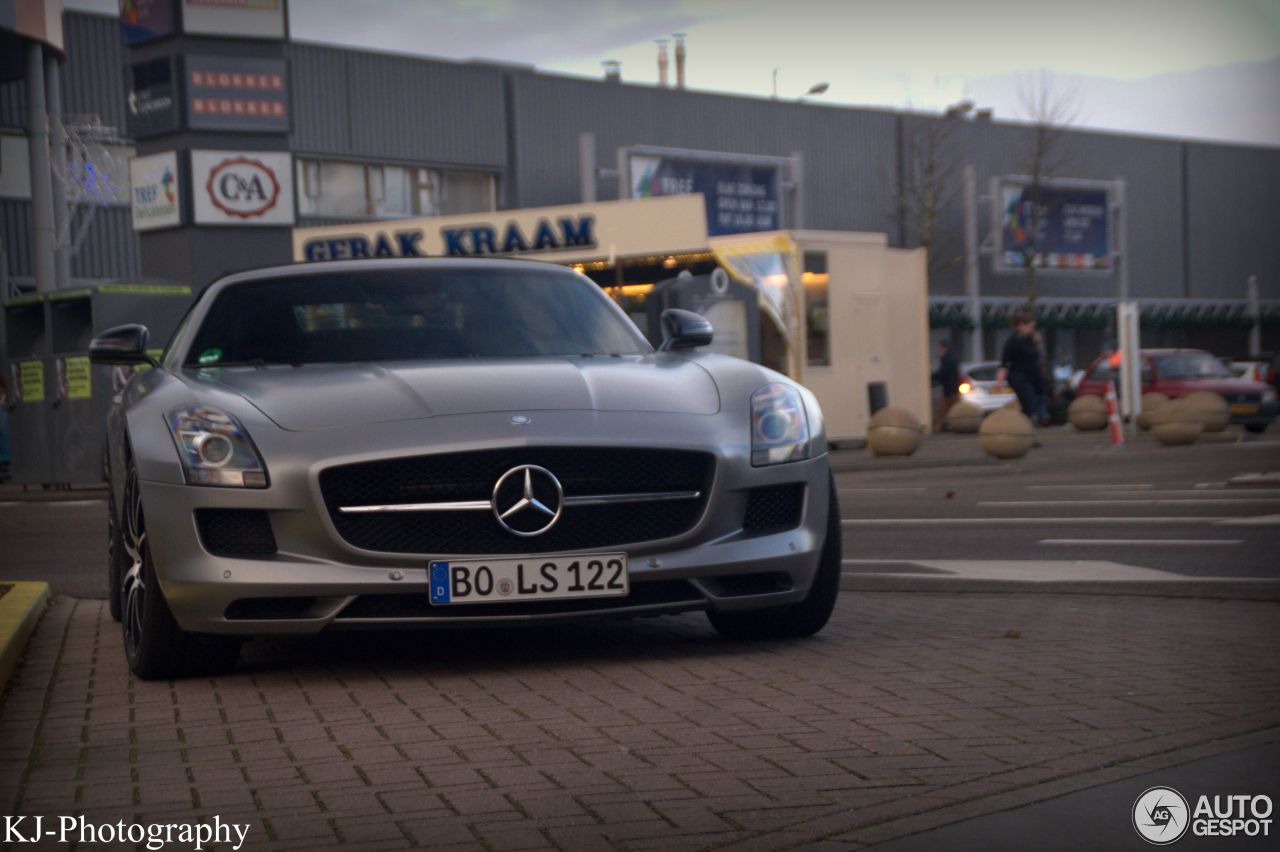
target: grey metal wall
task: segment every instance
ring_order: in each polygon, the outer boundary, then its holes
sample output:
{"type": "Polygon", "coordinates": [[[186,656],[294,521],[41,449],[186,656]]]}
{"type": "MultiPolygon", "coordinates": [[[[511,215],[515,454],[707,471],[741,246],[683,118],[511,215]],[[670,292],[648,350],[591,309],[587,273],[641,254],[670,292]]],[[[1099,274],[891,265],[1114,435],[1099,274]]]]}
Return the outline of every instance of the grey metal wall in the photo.
{"type": "Polygon", "coordinates": [[[351,157],[502,169],[507,159],[502,73],[493,67],[378,54],[303,44],[288,45],[294,119],[291,147],[295,152],[325,153],[351,157]]]}
{"type": "MultiPolygon", "coordinates": [[[[893,113],[833,108],[566,78],[518,72],[510,74],[510,108],[513,122],[512,185],[508,185],[508,202],[523,207],[579,201],[578,140],[581,131],[595,132],[600,166],[612,168],[618,146],[646,144],[786,157],[796,150],[804,152],[806,226],[846,230],[883,231],[889,226],[895,183],[895,117],[893,113]]],[[[615,182],[601,181],[598,198],[616,198],[615,182]]]]}
{"type": "Polygon", "coordinates": [[[1280,299],[1280,150],[1191,143],[1186,144],[1188,214],[1187,218],[1189,294],[1194,297],[1244,298],[1248,275],[1257,275],[1262,298],[1280,299]]]}
{"type": "MultiPolygon", "coordinates": [[[[97,114],[104,125],[115,127],[123,137],[125,129],[124,49],[120,39],[118,20],[101,15],[66,13],[64,17],[64,34],[68,60],[62,67],[63,110],[65,115],[97,114]]],[[[25,82],[17,81],[0,85],[0,128],[26,128],[25,82]]]]}
{"type": "MultiPolygon", "coordinates": [[[[73,278],[110,279],[138,276],[140,268],[138,238],[132,227],[130,210],[125,207],[106,207],[96,211],[80,248],[71,259],[71,274],[73,278]]],[[[0,237],[5,251],[9,276],[28,278],[34,275],[32,257],[31,222],[31,204],[26,200],[0,199],[0,237]]]]}

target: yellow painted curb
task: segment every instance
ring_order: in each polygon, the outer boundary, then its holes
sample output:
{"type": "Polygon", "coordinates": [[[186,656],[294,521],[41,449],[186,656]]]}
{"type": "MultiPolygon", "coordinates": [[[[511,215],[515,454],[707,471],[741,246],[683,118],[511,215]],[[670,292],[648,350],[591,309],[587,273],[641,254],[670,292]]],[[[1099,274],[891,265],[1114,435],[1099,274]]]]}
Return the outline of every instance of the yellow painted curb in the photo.
{"type": "Polygon", "coordinates": [[[50,599],[49,585],[44,582],[5,582],[0,585],[11,587],[0,598],[0,691],[5,686],[15,670],[28,640],[50,599]]]}

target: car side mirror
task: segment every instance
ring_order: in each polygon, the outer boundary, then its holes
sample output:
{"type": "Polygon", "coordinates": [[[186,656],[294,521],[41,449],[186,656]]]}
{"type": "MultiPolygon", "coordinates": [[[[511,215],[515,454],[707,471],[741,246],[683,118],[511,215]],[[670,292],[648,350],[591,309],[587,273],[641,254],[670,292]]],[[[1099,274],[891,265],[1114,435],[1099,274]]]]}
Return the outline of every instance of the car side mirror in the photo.
{"type": "Polygon", "coordinates": [[[662,313],[660,322],[663,340],[659,351],[690,349],[710,344],[713,339],[713,330],[711,324],[702,316],[694,312],[680,309],[668,309],[662,313]]]}
{"type": "Polygon", "coordinates": [[[91,341],[88,352],[91,363],[99,365],[127,365],[148,364],[159,367],[158,363],[147,351],[149,332],[145,326],[137,324],[129,324],[114,327],[103,332],[91,341]]]}

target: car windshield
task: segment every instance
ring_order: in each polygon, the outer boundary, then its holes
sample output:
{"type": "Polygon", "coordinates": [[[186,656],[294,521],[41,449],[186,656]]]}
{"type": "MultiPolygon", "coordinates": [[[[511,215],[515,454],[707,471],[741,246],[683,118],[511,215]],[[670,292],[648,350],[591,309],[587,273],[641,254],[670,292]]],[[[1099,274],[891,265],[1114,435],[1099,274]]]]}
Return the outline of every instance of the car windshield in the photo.
{"type": "Polygon", "coordinates": [[[186,366],[271,363],[288,364],[572,355],[638,354],[652,351],[633,325],[616,311],[593,283],[565,271],[450,267],[435,269],[378,270],[298,276],[232,285],[220,291],[203,321],[186,356],[186,366]]]}
{"type": "Polygon", "coordinates": [[[1165,355],[1157,355],[1152,357],[1161,379],[1185,379],[1232,378],[1233,374],[1216,359],[1206,352],[1179,352],[1165,355]]]}
{"type": "Polygon", "coordinates": [[[996,377],[997,371],[999,365],[994,363],[985,365],[976,365],[968,368],[966,372],[972,381],[981,382],[994,381],[996,377]]]}

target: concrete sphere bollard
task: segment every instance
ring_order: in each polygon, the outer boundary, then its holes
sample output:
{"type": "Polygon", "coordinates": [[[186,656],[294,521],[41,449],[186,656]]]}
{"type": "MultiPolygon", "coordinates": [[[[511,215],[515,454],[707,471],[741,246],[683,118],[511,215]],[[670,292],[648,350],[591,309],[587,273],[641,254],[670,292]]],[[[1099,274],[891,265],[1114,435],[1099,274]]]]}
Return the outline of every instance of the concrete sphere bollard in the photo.
{"type": "Polygon", "coordinates": [[[1225,430],[1230,418],[1230,409],[1224,397],[1217,393],[1209,391],[1194,391],[1181,399],[1197,413],[1204,425],[1204,432],[1221,432],[1225,430]]]}
{"type": "Polygon", "coordinates": [[[1098,431],[1107,427],[1108,423],[1107,407],[1104,397],[1092,395],[1077,396],[1068,406],[1068,420],[1078,431],[1098,431]]]}
{"type": "Polygon", "coordinates": [[[1136,421],[1139,428],[1145,431],[1150,430],[1152,425],[1151,417],[1155,410],[1168,403],[1169,399],[1165,394],[1157,392],[1150,392],[1142,394],[1141,403],[1142,410],[1136,421]]]}
{"type": "Polygon", "coordinates": [[[948,411],[946,418],[946,424],[953,433],[964,434],[969,434],[977,432],[983,420],[983,413],[981,407],[974,403],[965,401],[961,401],[953,405],[948,411]]]}
{"type": "Polygon", "coordinates": [[[880,409],[870,418],[868,433],[868,447],[874,456],[909,456],[918,449],[922,440],[923,426],[920,420],[911,412],[904,408],[890,406],[880,409]]]}
{"type": "Polygon", "coordinates": [[[1022,457],[1031,447],[1034,441],[1035,430],[1031,420],[1019,411],[1008,408],[1002,408],[984,419],[980,428],[980,445],[986,453],[1000,459],[1010,459],[1022,457]]]}
{"type": "Polygon", "coordinates": [[[1165,446],[1180,446],[1194,443],[1199,437],[1203,429],[1203,422],[1198,411],[1193,404],[1188,404],[1185,399],[1174,399],[1154,410],[1151,416],[1151,433],[1165,446]]]}

